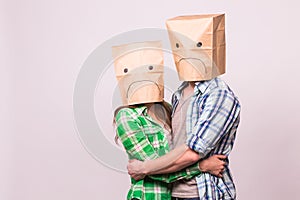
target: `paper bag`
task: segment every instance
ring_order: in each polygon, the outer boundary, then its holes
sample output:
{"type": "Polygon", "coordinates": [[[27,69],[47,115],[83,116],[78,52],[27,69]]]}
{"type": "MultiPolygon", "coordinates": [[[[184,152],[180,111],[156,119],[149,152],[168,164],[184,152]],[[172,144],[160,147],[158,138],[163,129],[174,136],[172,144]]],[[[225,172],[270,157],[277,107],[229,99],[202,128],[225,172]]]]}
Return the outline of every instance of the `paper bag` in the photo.
{"type": "Polygon", "coordinates": [[[133,43],[117,46],[112,47],[112,52],[114,60],[114,64],[115,72],[122,99],[123,105],[131,105],[145,103],[158,102],[162,102],[164,97],[164,91],[163,74],[164,70],[163,63],[163,55],[162,46],[161,42],[157,41],[150,41],[146,42],[133,43]]]}
{"type": "Polygon", "coordinates": [[[225,73],[225,62],[226,64],[225,55],[225,14],[207,14],[203,15],[181,16],[169,19],[165,22],[167,27],[175,63],[180,80],[187,81],[195,81],[208,80],[225,73]]]}

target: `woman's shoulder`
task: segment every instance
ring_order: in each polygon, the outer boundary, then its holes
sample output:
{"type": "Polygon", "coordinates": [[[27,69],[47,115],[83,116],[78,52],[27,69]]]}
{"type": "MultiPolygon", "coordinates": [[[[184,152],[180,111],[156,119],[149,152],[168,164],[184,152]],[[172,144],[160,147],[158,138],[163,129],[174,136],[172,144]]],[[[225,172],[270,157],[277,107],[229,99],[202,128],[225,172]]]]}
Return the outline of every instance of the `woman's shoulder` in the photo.
{"type": "Polygon", "coordinates": [[[142,114],[144,109],[146,108],[143,106],[139,106],[141,107],[125,107],[119,108],[116,114],[116,118],[118,119],[119,117],[124,116],[135,118],[142,114]]]}
{"type": "Polygon", "coordinates": [[[135,108],[127,107],[124,107],[120,108],[117,112],[117,116],[121,114],[132,114],[136,113],[135,108]]]}

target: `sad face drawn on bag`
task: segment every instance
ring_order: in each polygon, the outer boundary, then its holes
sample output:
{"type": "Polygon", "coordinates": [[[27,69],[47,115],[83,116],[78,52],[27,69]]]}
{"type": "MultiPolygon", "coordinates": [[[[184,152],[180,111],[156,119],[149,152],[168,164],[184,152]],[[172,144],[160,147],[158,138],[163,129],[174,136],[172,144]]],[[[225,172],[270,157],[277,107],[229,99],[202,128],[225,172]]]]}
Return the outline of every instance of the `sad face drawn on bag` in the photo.
{"type": "Polygon", "coordinates": [[[180,80],[189,81],[209,80],[221,74],[225,73],[225,44],[224,15],[196,15],[192,16],[180,16],[167,20],[166,25],[168,30],[171,46],[176,67],[180,80]]]}
{"type": "Polygon", "coordinates": [[[153,42],[146,42],[134,43],[118,46],[113,47],[113,51],[115,71],[122,99],[124,105],[131,105],[143,103],[158,102],[162,102],[164,97],[163,74],[164,70],[163,63],[163,54],[161,42],[155,41],[153,42]]]}

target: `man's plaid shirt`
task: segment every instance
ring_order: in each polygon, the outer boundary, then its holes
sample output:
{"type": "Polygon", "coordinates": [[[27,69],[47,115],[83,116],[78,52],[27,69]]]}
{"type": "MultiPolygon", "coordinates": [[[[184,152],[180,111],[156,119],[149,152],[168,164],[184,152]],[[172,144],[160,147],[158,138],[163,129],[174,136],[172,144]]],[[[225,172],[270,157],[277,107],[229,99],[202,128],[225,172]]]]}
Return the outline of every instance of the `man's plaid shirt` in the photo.
{"type": "MultiPolygon", "coordinates": [[[[237,98],[224,81],[217,77],[211,80],[197,82],[195,83],[194,92],[187,113],[186,121],[187,141],[187,145],[193,150],[200,154],[202,158],[205,158],[215,154],[222,154],[228,156],[232,149],[234,144],[236,133],[240,118],[240,104],[237,98]]],[[[223,174],[223,178],[219,178],[208,173],[203,173],[196,177],[200,200],[232,200],[236,198],[235,186],[229,169],[227,165],[223,174]]],[[[175,110],[180,98],[182,90],[187,86],[188,82],[184,82],[174,94],[172,100],[173,111],[175,110]]],[[[227,158],[227,164],[229,162],[227,158]]]]}
{"type": "MultiPolygon", "coordinates": [[[[155,159],[169,152],[169,145],[165,134],[163,128],[152,119],[147,113],[147,108],[144,106],[134,108],[124,108],[119,111],[116,116],[116,131],[118,136],[127,152],[129,159],[137,159],[142,161],[151,159],[155,159]]],[[[174,173],[163,175],[146,176],[143,180],[136,181],[131,178],[131,187],[126,198],[129,200],[133,198],[144,200],[171,200],[171,189],[169,183],[185,178],[188,179],[200,174],[198,162],[190,167],[174,173]]]]}

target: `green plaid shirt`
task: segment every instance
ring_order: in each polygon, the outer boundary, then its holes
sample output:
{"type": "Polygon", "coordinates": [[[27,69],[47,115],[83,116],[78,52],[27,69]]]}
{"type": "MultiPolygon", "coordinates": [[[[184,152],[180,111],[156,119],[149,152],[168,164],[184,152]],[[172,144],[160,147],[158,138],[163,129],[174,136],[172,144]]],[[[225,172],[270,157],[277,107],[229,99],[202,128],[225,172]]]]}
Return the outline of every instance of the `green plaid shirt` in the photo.
{"type": "MultiPolygon", "coordinates": [[[[155,159],[169,152],[169,147],[167,138],[162,127],[153,120],[147,113],[147,108],[143,106],[136,108],[124,108],[119,111],[116,116],[116,128],[117,134],[127,152],[129,159],[136,159],[144,161],[144,160],[155,159]]],[[[131,178],[131,187],[126,198],[130,200],[133,198],[144,200],[171,200],[171,189],[169,183],[182,179],[189,179],[201,173],[198,167],[198,162],[193,165],[178,172],[164,175],[153,175],[145,177],[143,180],[136,181],[131,178]]]]}

